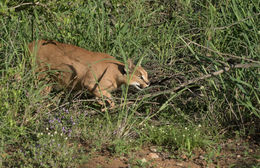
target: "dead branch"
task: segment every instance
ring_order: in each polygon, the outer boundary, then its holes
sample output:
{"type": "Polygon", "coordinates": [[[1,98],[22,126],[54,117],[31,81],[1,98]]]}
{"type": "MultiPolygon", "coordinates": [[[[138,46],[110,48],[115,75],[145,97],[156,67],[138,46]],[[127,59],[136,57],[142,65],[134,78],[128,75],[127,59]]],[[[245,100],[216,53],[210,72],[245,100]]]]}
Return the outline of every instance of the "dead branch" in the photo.
{"type": "Polygon", "coordinates": [[[213,72],[209,74],[204,75],[197,78],[192,79],[185,82],[174,88],[162,91],[154,92],[155,93],[146,94],[140,97],[139,99],[142,99],[150,97],[155,97],[164,94],[168,94],[173,93],[191,84],[198,82],[198,81],[207,79],[213,76],[216,76],[222,74],[222,73],[230,71],[231,69],[242,68],[247,68],[260,67],[260,64],[256,64],[253,63],[249,64],[239,64],[228,67],[224,67],[224,68],[218,71],[213,72]]]}
{"type": "Polygon", "coordinates": [[[27,6],[32,5],[45,7],[47,6],[39,2],[34,2],[36,3],[32,2],[28,2],[26,3],[22,3],[16,6],[8,8],[11,9],[15,9],[23,6],[27,6]]]}
{"type": "Polygon", "coordinates": [[[237,59],[244,60],[255,63],[260,64],[260,62],[258,61],[253,60],[251,59],[245,58],[231,54],[226,53],[222,53],[218,51],[212,49],[199,44],[195,42],[190,40],[187,38],[183,37],[185,40],[189,41],[189,44],[193,44],[200,47],[208,50],[215,53],[220,55],[222,56],[226,56],[237,59]]]}
{"type": "Polygon", "coordinates": [[[260,13],[256,13],[255,15],[250,16],[238,21],[226,26],[220,27],[216,27],[212,29],[214,30],[221,30],[229,28],[240,23],[252,18],[256,16],[260,15],[260,13]]]}

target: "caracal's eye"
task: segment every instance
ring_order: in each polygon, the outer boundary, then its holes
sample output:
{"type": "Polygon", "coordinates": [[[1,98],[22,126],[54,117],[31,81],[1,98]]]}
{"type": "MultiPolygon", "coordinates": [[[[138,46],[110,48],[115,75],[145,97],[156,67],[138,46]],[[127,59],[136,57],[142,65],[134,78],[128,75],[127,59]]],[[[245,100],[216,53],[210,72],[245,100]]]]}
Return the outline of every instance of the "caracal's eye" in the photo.
{"type": "Polygon", "coordinates": [[[139,76],[140,79],[144,80],[144,77],[143,76],[139,76]]]}

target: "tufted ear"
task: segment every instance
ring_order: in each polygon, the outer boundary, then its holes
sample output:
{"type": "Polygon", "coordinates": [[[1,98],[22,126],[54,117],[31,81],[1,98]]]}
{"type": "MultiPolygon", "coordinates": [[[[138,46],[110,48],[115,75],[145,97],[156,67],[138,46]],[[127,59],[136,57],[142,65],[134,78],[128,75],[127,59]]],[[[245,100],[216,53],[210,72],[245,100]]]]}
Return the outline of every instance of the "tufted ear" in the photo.
{"type": "MultiPolygon", "coordinates": [[[[133,71],[135,67],[131,59],[128,59],[127,62],[128,68],[131,73],[133,71]]],[[[124,69],[127,73],[126,65],[124,69]]]]}

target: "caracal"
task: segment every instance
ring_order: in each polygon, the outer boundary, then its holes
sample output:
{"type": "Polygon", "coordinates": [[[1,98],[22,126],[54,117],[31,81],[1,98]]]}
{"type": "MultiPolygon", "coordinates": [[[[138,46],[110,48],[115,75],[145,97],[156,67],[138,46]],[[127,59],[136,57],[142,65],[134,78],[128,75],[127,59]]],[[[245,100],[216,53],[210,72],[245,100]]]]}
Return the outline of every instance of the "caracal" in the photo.
{"type": "MultiPolygon", "coordinates": [[[[91,52],[73,45],[60,43],[56,41],[50,41],[40,40],[36,43],[35,41],[29,44],[29,50],[31,54],[36,56],[37,71],[41,72],[40,79],[53,80],[60,86],[67,89],[76,90],[87,90],[95,96],[100,105],[104,105],[104,102],[99,98],[104,97],[112,109],[114,107],[114,103],[112,99],[111,92],[119,88],[122,84],[131,85],[140,90],[149,86],[148,73],[140,66],[135,66],[130,59],[127,62],[128,71],[124,64],[118,61],[113,57],[105,53],[91,52]]],[[[49,93],[53,86],[48,86],[45,92],[49,93]]]]}

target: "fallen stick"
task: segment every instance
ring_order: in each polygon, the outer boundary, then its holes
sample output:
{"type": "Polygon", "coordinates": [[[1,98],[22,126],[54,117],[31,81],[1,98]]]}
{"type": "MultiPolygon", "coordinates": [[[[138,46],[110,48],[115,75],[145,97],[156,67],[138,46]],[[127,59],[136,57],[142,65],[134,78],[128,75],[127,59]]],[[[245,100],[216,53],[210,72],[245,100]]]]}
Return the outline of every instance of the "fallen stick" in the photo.
{"type": "Polygon", "coordinates": [[[185,87],[193,83],[195,83],[201,80],[207,79],[213,76],[217,76],[225,72],[227,72],[231,70],[232,69],[241,68],[245,68],[260,67],[260,64],[250,63],[248,64],[239,64],[233,65],[229,67],[225,67],[222,69],[221,70],[210,73],[187,81],[174,88],[162,91],[159,91],[141,96],[139,99],[142,99],[150,97],[155,97],[164,94],[169,94],[175,92],[180,89],[185,87]]]}

